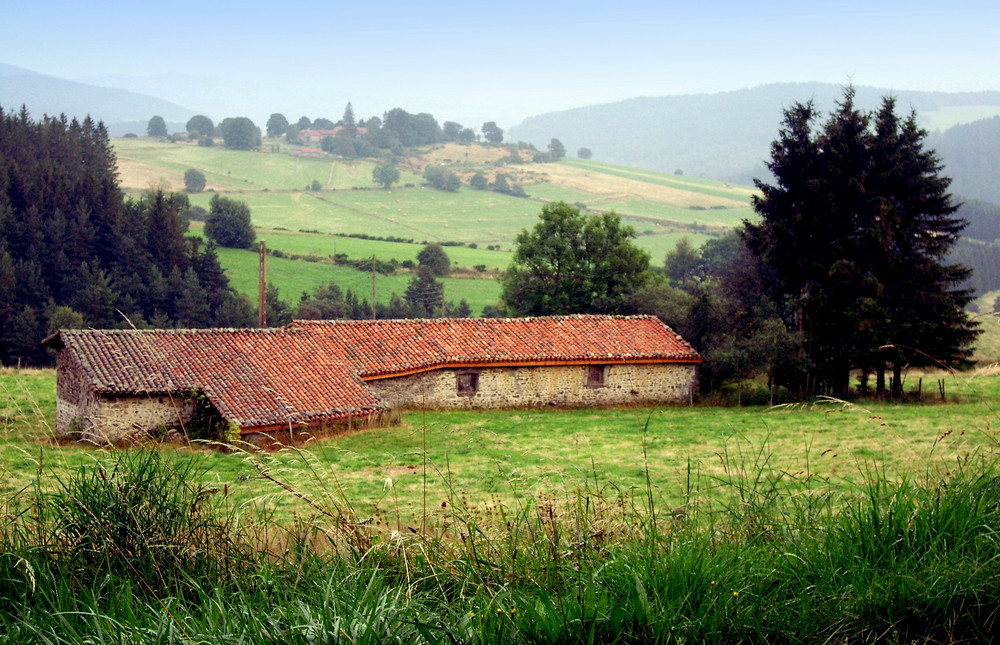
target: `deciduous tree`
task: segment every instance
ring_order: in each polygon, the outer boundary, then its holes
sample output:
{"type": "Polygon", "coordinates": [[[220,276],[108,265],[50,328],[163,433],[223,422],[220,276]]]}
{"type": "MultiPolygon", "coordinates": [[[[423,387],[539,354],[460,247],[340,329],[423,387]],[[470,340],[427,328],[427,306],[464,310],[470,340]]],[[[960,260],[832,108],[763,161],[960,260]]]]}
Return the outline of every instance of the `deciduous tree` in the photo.
{"type": "Polygon", "coordinates": [[[167,128],[163,117],[158,115],[151,118],[148,123],[146,131],[148,137],[164,137],[168,136],[167,128]]]}
{"type": "Polygon", "coordinates": [[[186,130],[192,137],[197,138],[214,135],[214,123],[207,116],[201,115],[197,115],[188,120],[186,126],[186,130]]]}
{"type": "Polygon", "coordinates": [[[553,138],[548,145],[548,149],[553,161],[557,161],[566,156],[566,151],[565,147],[559,139],[553,138]]]}
{"type": "Polygon", "coordinates": [[[206,219],[204,230],[206,237],[223,247],[248,249],[252,247],[255,240],[256,234],[251,222],[251,212],[247,203],[221,196],[217,194],[211,199],[209,215],[206,219]]]}
{"type": "Polygon", "coordinates": [[[373,171],[373,181],[387,190],[389,190],[392,184],[398,182],[400,175],[400,171],[394,163],[389,162],[385,162],[376,166],[373,171]]]}
{"type": "Polygon", "coordinates": [[[278,137],[284,135],[287,131],[289,123],[286,117],[280,113],[273,113],[270,116],[266,124],[267,137],[278,137]]]}
{"type": "Polygon", "coordinates": [[[450,260],[443,248],[440,244],[431,242],[425,245],[423,249],[418,253],[417,258],[420,266],[429,268],[435,276],[441,277],[447,275],[450,269],[450,260]]]}
{"type": "Polygon", "coordinates": [[[184,176],[185,190],[189,193],[198,193],[205,189],[207,182],[205,175],[196,169],[192,168],[186,171],[184,176]]]}
{"type": "Polygon", "coordinates": [[[516,315],[542,315],[588,313],[620,313],[624,311],[631,296],[649,277],[649,254],[633,245],[634,229],[623,224],[616,213],[585,216],[576,208],[563,202],[548,204],[542,208],[539,221],[531,231],[523,230],[516,239],[513,261],[503,277],[503,301],[509,311],[516,315]]]}
{"type": "Polygon", "coordinates": [[[504,133],[503,129],[499,128],[494,121],[484,122],[481,130],[485,139],[490,143],[497,144],[501,143],[503,140],[504,133]]]}
{"type": "Polygon", "coordinates": [[[241,150],[251,150],[259,147],[261,142],[259,129],[255,125],[253,121],[246,117],[225,118],[219,125],[225,146],[232,149],[241,150]]]}

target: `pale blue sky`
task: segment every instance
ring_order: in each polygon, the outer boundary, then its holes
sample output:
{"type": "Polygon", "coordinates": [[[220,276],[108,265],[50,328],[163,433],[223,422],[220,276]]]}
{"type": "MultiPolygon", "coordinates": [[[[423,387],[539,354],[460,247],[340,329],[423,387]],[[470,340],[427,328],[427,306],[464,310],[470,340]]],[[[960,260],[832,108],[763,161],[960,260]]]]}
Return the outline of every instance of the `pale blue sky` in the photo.
{"type": "Polygon", "coordinates": [[[105,2],[0,0],[0,62],[74,80],[104,77],[104,82],[152,93],[216,118],[245,114],[259,123],[276,110],[294,120],[303,114],[338,119],[349,100],[360,118],[398,107],[476,126],[491,118],[508,127],[540,112],[636,97],[724,91],[783,81],[851,82],[897,90],[1000,90],[1000,2],[986,0],[942,2],[909,1],[773,2],[754,3],[714,0],[678,3],[625,0],[612,3],[521,1],[484,3],[444,1],[404,2],[243,1],[105,2]]]}

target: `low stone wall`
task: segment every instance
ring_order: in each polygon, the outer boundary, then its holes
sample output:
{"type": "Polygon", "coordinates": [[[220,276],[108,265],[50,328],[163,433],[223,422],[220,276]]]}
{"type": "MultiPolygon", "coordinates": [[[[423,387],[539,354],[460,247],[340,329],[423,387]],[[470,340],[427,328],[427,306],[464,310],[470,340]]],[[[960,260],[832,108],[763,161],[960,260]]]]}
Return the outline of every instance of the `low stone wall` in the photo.
{"type": "Polygon", "coordinates": [[[65,349],[57,354],[57,399],[56,432],[63,435],[74,434],[85,440],[101,444],[132,440],[159,428],[179,428],[192,418],[197,404],[188,397],[142,394],[131,396],[101,396],[86,384],[78,365],[65,349]]]}
{"type": "Polygon", "coordinates": [[[158,395],[138,395],[126,397],[99,397],[83,417],[83,438],[99,443],[116,443],[120,441],[130,441],[146,435],[159,428],[180,428],[193,418],[197,404],[190,398],[185,397],[158,395]]]}
{"type": "Polygon", "coordinates": [[[604,366],[604,385],[588,385],[588,366],[495,367],[472,370],[462,369],[440,369],[408,376],[367,381],[366,385],[379,397],[390,405],[408,408],[507,407],[615,405],[635,403],[663,402],[686,403],[690,401],[696,384],[696,366],[689,364],[628,364],[604,366]],[[475,373],[478,383],[475,393],[459,393],[459,374],[475,373]]]}

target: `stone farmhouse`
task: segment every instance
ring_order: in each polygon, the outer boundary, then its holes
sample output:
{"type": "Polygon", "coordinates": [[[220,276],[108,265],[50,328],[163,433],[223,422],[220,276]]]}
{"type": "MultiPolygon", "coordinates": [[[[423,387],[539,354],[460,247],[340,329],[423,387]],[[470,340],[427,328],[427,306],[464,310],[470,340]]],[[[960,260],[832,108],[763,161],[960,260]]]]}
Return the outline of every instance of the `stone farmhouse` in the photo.
{"type": "Polygon", "coordinates": [[[696,386],[700,356],[678,335],[653,316],[564,316],[511,319],[460,319],[348,321],[296,321],[280,329],[137,330],[63,330],[44,342],[57,351],[57,430],[101,443],[124,441],[160,428],[183,428],[206,403],[227,423],[232,435],[289,431],[337,424],[376,423],[392,408],[575,406],[689,402],[696,386]]]}

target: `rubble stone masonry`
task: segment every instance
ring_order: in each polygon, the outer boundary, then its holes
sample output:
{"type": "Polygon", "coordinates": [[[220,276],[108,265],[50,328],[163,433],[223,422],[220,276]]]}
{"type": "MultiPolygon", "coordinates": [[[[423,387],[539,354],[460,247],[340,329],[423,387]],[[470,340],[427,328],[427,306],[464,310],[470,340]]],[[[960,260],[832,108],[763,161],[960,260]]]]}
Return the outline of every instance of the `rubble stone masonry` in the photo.
{"type": "Polygon", "coordinates": [[[613,405],[636,403],[689,403],[696,387],[696,364],[626,364],[604,365],[604,385],[588,385],[589,365],[520,367],[485,367],[481,369],[439,369],[406,376],[366,381],[366,385],[381,399],[394,407],[413,408],[472,408],[509,407],[613,405]],[[475,393],[459,393],[459,374],[476,374],[477,385],[475,393]]]}
{"type": "Polygon", "coordinates": [[[131,396],[118,395],[114,396],[100,395],[87,385],[77,362],[72,359],[68,352],[59,352],[57,359],[58,372],[56,429],[59,434],[78,434],[81,439],[103,444],[128,441],[158,428],[179,428],[192,418],[197,404],[189,397],[142,393],[131,396]]]}

